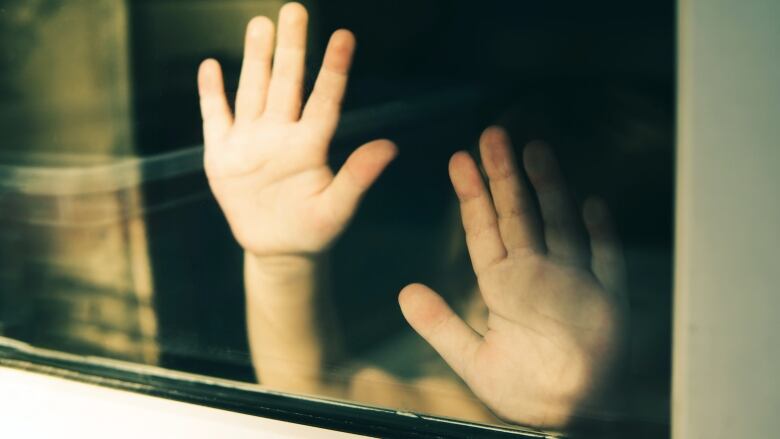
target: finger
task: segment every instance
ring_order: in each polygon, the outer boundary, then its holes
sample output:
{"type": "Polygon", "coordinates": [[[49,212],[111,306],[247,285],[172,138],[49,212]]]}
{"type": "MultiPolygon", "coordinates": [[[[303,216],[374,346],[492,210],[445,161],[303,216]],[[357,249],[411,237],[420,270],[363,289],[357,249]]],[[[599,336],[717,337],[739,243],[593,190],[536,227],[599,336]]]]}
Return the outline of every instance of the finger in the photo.
{"type": "Polygon", "coordinates": [[[474,161],[468,153],[462,151],[453,155],[449,164],[449,171],[453,186],[460,202],[461,214],[470,256],[475,273],[479,275],[484,269],[506,258],[506,251],[499,232],[496,215],[492,202],[488,194],[481,176],[474,161]]]}
{"type": "Polygon", "coordinates": [[[535,188],[541,211],[545,240],[549,255],[564,262],[580,266],[589,266],[590,256],[579,214],[567,189],[556,159],[549,146],[539,142],[533,142],[526,147],[524,153],[524,161],[526,170],[530,180],[535,188]]]}
{"type": "Polygon", "coordinates": [[[483,339],[459,318],[441,297],[426,286],[419,284],[413,284],[404,288],[399,295],[399,302],[403,315],[412,328],[432,346],[459,376],[469,383],[472,378],[472,364],[483,339]]]}
{"type": "Polygon", "coordinates": [[[270,19],[260,16],[252,19],[247,28],[245,43],[244,56],[236,100],[236,121],[249,121],[259,117],[264,108],[267,89],[270,78],[271,62],[273,51],[274,26],[270,19]]]}
{"type": "Polygon", "coordinates": [[[278,33],[267,102],[264,114],[274,118],[289,121],[297,120],[300,113],[302,88],[303,84],[306,36],[308,17],[306,9],[300,3],[287,3],[281,8],[278,21],[278,33]]]}
{"type": "Polygon", "coordinates": [[[377,140],[363,145],[352,153],[334,178],[330,185],[324,191],[319,201],[323,210],[329,213],[330,218],[334,224],[343,224],[351,218],[361,198],[388,165],[397,156],[397,148],[393,143],[387,140],[377,140]]]}
{"type": "Polygon", "coordinates": [[[519,175],[511,145],[505,131],[499,127],[491,127],[486,129],[480,139],[480,149],[483,165],[488,176],[492,197],[496,209],[500,234],[508,253],[521,253],[529,250],[538,252],[544,248],[533,198],[519,175]]]}
{"type": "Polygon", "coordinates": [[[333,136],[338,122],[341,106],[347,83],[348,73],[355,48],[355,38],[351,32],[342,29],[335,32],[330,39],[324,58],[323,64],[310,97],[303,112],[302,120],[306,120],[314,124],[319,125],[327,137],[333,136]]]}
{"type": "Polygon", "coordinates": [[[207,148],[212,144],[225,137],[232,124],[232,117],[230,108],[225,95],[222,72],[219,63],[213,59],[207,59],[201,63],[198,75],[198,84],[200,99],[200,106],[203,123],[204,141],[207,148]]]}
{"type": "Polygon", "coordinates": [[[592,257],[592,271],[607,290],[615,294],[626,294],[626,272],[625,261],[622,246],[614,226],[614,222],[607,206],[603,200],[594,197],[586,200],[583,209],[583,218],[590,237],[592,257]]]}

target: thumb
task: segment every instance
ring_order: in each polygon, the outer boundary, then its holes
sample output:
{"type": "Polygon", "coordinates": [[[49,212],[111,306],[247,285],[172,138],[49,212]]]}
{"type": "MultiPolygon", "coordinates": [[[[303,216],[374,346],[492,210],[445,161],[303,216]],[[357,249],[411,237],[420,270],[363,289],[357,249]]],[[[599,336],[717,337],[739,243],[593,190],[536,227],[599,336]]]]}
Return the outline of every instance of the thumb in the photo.
{"type": "Polygon", "coordinates": [[[397,147],[390,140],[376,140],[361,146],[352,153],[323,193],[320,201],[325,209],[330,212],[334,222],[341,223],[348,221],[354,213],[361,198],[397,154],[397,147]]]}
{"type": "Polygon", "coordinates": [[[482,338],[459,317],[452,310],[440,296],[429,288],[420,284],[411,284],[403,289],[399,295],[399,303],[404,317],[416,332],[426,340],[443,358],[458,375],[468,384],[471,380],[472,366],[478,349],[482,342],[482,338]]]}

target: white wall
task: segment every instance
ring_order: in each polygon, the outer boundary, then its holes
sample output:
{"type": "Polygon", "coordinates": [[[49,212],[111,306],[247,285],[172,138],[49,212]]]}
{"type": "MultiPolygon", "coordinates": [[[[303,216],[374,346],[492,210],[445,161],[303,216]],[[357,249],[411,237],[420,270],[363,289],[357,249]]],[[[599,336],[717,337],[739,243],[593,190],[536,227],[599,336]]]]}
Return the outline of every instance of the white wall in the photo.
{"type": "Polygon", "coordinates": [[[780,271],[780,53],[780,0],[679,0],[678,145],[674,366],[673,387],[673,438],[680,439],[742,437],[777,437],[780,431],[780,271]]]}

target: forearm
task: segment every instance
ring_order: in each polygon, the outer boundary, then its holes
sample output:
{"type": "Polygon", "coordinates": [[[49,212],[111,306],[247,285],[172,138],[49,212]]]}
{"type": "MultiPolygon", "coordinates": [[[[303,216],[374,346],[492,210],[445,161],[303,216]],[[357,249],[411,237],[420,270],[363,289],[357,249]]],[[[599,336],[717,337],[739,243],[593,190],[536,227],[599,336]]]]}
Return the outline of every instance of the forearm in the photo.
{"type": "Polygon", "coordinates": [[[245,257],[245,277],[248,335],[253,364],[259,380],[263,384],[278,390],[307,393],[317,393],[325,391],[323,372],[326,363],[336,355],[340,348],[340,341],[327,291],[322,257],[301,256],[275,256],[257,257],[247,253],[245,257]]]}

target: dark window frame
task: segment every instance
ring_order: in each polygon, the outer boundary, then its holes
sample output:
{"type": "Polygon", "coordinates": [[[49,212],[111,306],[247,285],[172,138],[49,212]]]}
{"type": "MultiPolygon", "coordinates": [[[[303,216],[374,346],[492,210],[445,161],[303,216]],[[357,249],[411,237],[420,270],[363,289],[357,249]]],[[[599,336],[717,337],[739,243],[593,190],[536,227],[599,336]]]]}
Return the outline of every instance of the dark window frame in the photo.
{"type": "Polygon", "coordinates": [[[430,437],[453,438],[493,438],[506,437],[535,439],[556,437],[548,433],[489,426],[355,404],[287,394],[259,389],[250,390],[248,384],[233,384],[228,381],[117,361],[85,357],[32,347],[27,344],[0,337],[0,366],[53,376],[79,382],[261,417],[345,432],[387,438],[425,438],[430,437]]]}

